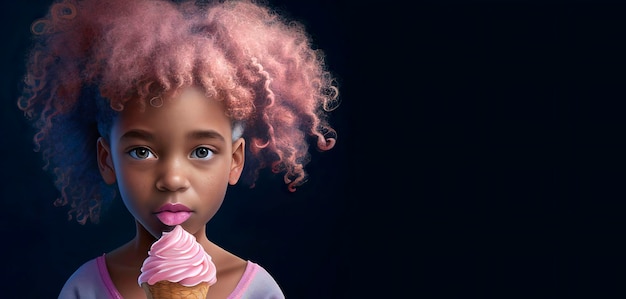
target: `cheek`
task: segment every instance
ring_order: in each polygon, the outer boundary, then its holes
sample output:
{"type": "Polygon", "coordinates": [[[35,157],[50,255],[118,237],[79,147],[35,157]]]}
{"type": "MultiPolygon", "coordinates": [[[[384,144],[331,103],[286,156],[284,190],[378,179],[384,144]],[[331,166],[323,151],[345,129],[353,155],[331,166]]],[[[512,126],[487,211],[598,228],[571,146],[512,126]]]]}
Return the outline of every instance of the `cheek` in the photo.
{"type": "Polygon", "coordinates": [[[218,194],[220,194],[222,189],[224,189],[223,184],[221,180],[217,180],[213,178],[202,178],[198,180],[197,179],[195,184],[192,183],[193,188],[195,193],[201,198],[211,198],[207,201],[215,201],[219,198],[218,194]]]}
{"type": "Polygon", "coordinates": [[[195,184],[193,184],[194,191],[202,202],[201,204],[211,210],[216,210],[220,207],[222,203],[227,189],[228,183],[227,179],[222,176],[204,176],[197,180],[195,184]]]}
{"type": "Polygon", "coordinates": [[[140,174],[133,172],[132,169],[126,169],[122,168],[116,171],[119,191],[125,203],[133,206],[147,200],[151,191],[152,184],[151,184],[149,176],[144,173],[140,174]]]}

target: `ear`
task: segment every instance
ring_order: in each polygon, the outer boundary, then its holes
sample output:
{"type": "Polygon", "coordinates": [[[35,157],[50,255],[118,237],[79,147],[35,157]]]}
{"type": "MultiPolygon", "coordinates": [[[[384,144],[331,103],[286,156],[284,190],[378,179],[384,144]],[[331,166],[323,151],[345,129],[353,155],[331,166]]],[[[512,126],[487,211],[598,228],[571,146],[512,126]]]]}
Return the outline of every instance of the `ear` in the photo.
{"type": "Polygon", "coordinates": [[[243,169],[245,158],[245,140],[242,138],[238,138],[233,144],[233,148],[231,166],[229,176],[229,185],[235,185],[238,181],[241,175],[243,169]]]}
{"type": "Polygon", "coordinates": [[[105,182],[110,185],[116,182],[115,170],[114,169],[110,147],[109,145],[103,137],[99,137],[97,143],[97,157],[99,170],[105,182]]]}

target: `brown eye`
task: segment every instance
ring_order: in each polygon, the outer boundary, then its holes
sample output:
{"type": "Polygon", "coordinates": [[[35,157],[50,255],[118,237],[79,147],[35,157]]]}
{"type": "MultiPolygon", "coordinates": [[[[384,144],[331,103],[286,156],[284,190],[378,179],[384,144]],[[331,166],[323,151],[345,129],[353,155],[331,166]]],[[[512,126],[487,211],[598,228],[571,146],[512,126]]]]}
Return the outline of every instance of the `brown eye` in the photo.
{"type": "Polygon", "coordinates": [[[154,156],[152,152],[148,149],[146,148],[141,147],[133,149],[127,153],[135,159],[143,160],[151,158],[154,158],[154,156]]]}
{"type": "Polygon", "coordinates": [[[211,157],[213,153],[209,148],[203,147],[199,147],[194,150],[191,155],[192,158],[201,159],[206,159],[211,157]]]}

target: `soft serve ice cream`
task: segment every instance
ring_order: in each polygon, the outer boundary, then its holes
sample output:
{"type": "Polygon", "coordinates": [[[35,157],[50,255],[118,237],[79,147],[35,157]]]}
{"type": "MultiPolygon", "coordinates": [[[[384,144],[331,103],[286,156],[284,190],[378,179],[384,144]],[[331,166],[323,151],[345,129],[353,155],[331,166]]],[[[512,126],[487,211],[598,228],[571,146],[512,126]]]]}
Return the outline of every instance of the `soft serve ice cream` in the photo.
{"type": "Polygon", "coordinates": [[[149,256],[144,260],[138,280],[139,285],[145,289],[149,298],[167,298],[154,295],[157,292],[163,293],[163,290],[155,290],[155,286],[162,285],[167,285],[167,288],[181,288],[177,292],[193,292],[190,288],[198,286],[204,290],[204,295],[197,295],[204,299],[209,286],[213,285],[217,281],[216,276],[216,268],[212,261],[211,256],[206,253],[201,245],[197,242],[195,237],[184,230],[180,225],[176,225],[172,231],[168,232],[163,232],[162,237],[153,243],[148,253],[149,256]]]}

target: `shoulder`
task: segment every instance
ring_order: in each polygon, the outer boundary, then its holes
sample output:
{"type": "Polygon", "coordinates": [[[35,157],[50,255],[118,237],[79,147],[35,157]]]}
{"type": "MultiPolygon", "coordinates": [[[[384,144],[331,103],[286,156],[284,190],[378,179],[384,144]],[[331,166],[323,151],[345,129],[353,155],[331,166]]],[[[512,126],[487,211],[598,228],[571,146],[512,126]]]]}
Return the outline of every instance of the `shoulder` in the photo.
{"type": "Polygon", "coordinates": [[[236,289],[229,298],[252,298],[275,299],[283,299],[285,297],[279,285],[270,273],[263,267],[251,261],[247,261],[247,267],[236,289]]]}
{"type": "Polygon", "coordinates": [[[106,271],[106,267],[104,264],[104,257],[100,256],[90,260],[81,265],[68,279],[65,283],[59,295],[58,299],[71,299],[75,298],[86,299],[102,299],[115,298],[110,296],[106,285],[103,278],[102,271],[106,271]]]}

